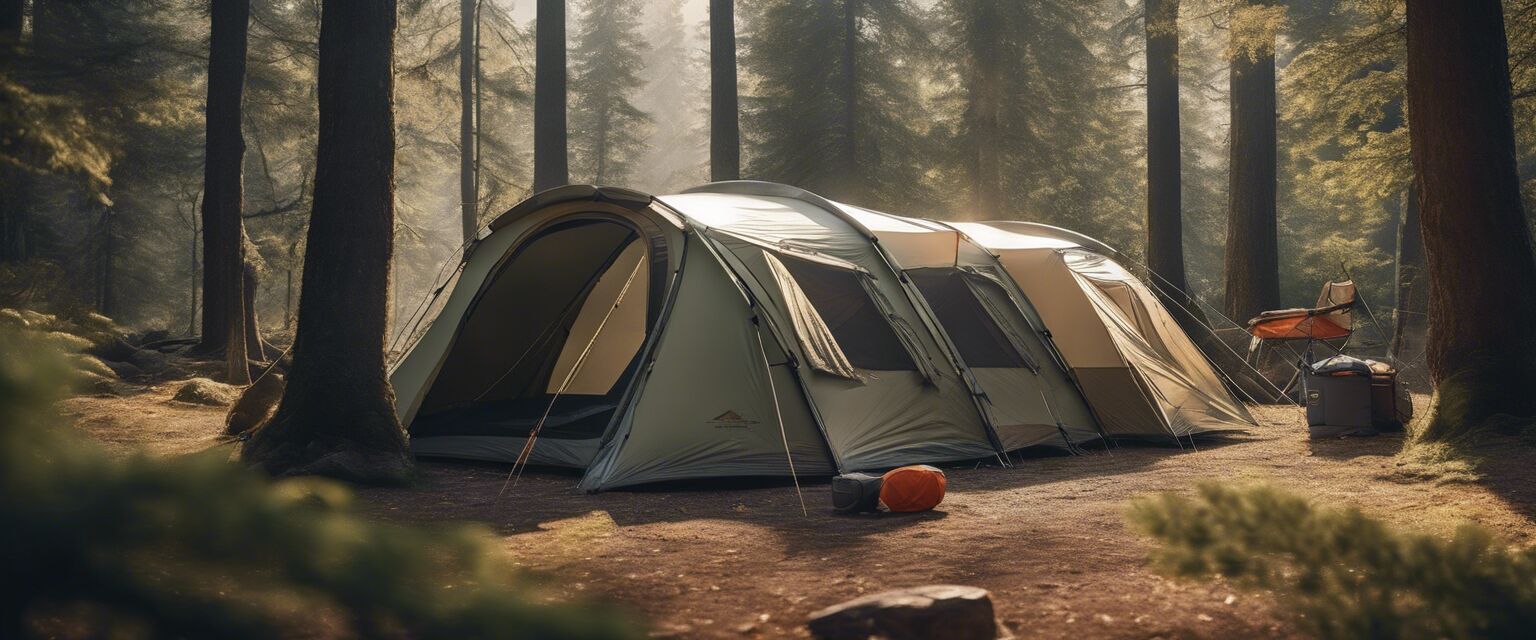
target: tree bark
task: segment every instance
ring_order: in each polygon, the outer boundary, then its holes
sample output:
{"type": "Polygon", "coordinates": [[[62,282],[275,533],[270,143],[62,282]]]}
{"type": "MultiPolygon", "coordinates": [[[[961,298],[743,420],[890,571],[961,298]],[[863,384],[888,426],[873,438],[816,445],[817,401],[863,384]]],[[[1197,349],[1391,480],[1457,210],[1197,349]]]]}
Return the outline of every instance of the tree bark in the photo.
{"type": "MultiPolygon", "coordinates": [[[[259,282],[258,271],[255,264],[249,260],[243,260],[242,265],[242,302],[244,331],[247,356],[262,360],[266,360],[266,346],[259,329],[259,320],[256,308],[256,298],[259,282]]],[[[252,246],[245,247],[246,253],[252,250],[252,246]]]]}
{"type": "Polygon", "coordinates": [[[249,384],[246,343],[247,328],[244,302],[243,159],[245,145],[241,128],[243,92],[250,7],[249,0],[215,0],[211,5],[211,24],[206,123],[206,144],[203,206],[204,252],[203,333],[199,349],[206,352],[225,351],[227,382],[238,385],[249,384]]]}
{"type": "Polygon", "coordinates": [[[843,135],[839,149],[841,170],[844,174],[833,181],[838,185],[834,197],[850,202],[862,201],[863,181],[861,175],[858,156],[858,140],[859,96],[857,55],[858,51],[858,21],[859,0],[844,0],[842,20],[842,47],[840,57],[840,78],[839,89],[843,106],[841,127],[843,135]]]}
{"type": "Polygon", "coordinates": [[[1416,178],[1408,191],[1402,195],[1396,237],[1394,327],[1391,354],[1400,360],[1411,361],[1420,352],[1428,311],[1428,278],[1425,272],[1425,260],[1420,211],[1421,198],[1418,182],[1416,178]]]}
{"type": "Polygon", "coordinates": [[[406,435],[396,415],[383,357],[388,320],[389,272],[393,245],[395,144],[392,65],[396,19],[396,0],[324,0],[319,42],[318,137],[313,209],[307,239],[297,331],[286,390],[274,415],[254,433],[241,454],[244,460],[271,473],[285,475],[319,474],[353,480],[398,482],[408,478],[411,468],[406,435]]]}
{"type": "Polygon", "coordinates": [[[1179,31],[1178,24],[1179,0],[1145,0],[1147,106],[1147,265],[1158,277],[1160,285],[1175,289],[1166,293],[1180,296],[1187,288],[1182,238],[1181,167],[1179,96],[1179,31]]]}
{"type": "Polygon", "coordinates": [[[566,41],[565,4],[563,0],[537,0],[535,95],[534,191],[538,192],[567,184],[569,180],[568,158],[566,41]]]}
{"type": "Polygon", "coordinates": [[[1445,439],[1484,428],[1485,419],[1497,414],[1536,416],[1536,341],[1530,328],[1536,313],[1536,264],[1523,208],[1517,171],[1507,47],[1501,3],[1496,0],[1409,0],[1407,7],[1408,106],[1413,164],[1421,188],[1420,222],[1429,279],[1428,365],[1436,388],[1432,418],[1422,435],[1431,439],[1445,439]]]}
{"type": "Polygon", "coordinates": [[[0,45],[13,45],[19,42],[23,28],[25,0],[0,0],[0,45]]]}
{"type": "MultiPolygon", "coordinates": [[[[1276,99],[1274,41],[1269,41],[1257,52],[1236,52],[1231,62],[1230,81],[1231,104],[1229,190],[1227,242],[1225,249],[1225,301],[1228,315],[1239,322],[1280,306],[1276,211],[1276,99]]],[[[1244,0],[1248,6],[1270,5],[1269,0],[1244,0]]]]}
{"type": "Polygon", "coordinates": [[[710,18],[711,117],[710,146],[711,181],[740,180],[739,99],[738,95],[734,0],[710,0],[709,14],[710,18]]]}
{"type": "Polygon", "coordinates": [[[1002,205],[1001,182],[1001,94],[999,83],[998,19],[995,2],[978,2],[971,16],[972,23],[969,27],[971,74],[968,93],[967,117],[970,129],[969,134],[971,148],[972,215],[973,219],[992,219],[998,217],[1002,205]]]}
{"type": "Polygon", "coordinates": [[[477,72],[479,64],[479,0],[461,0],[461,6],[459,79],[461,104],[460,153],[460,171],[462,239],[466,244],[478,235],[479,178],[477,160],[478,134],[477,107],[479,96],[477,81],[477,72]]]}

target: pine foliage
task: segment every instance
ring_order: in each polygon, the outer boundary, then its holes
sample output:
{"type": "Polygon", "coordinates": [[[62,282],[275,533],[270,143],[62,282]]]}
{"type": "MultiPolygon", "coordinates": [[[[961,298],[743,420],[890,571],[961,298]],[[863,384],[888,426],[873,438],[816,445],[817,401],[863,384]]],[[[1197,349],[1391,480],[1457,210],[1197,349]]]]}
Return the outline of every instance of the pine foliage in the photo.
{"type": "Polygon", "coordinates": [[[192,637],[259,638],[293,635],[320,637],[522,638],[625,638],[633,635],[612,613],[541,603],[537,587],[510,565],[497,540],[481,529],[458,526],[412,527],[372,523],[353,513],[344,488],[320,481],[273,481],[233,466],[215,453],[173,459],[113,457],[69,434],[48,407],[66,391],[75,371],[67,358],[35,333],[7,321],[0,324],[0,561],[7,569],[0,586],[0,637],[192,637]]]}
{"type": "Polygon", "coordinates": [[[644,84],[640,75],[648,45],[640,30],[641,0],[584,0],[578,4],[580,17],[571,55],[571,84],[570,139],[573,181],[607,185],[625,185],[632,178],[649,136],[651,117],[635,105],[633,96],[644,84]]]}
{"type": "Polygon", "coordinates": [[[1169,493],[1135,500],[1129,514],[1132,524],[1161,544],[1152,554],[1153,565],[1163,572],[1188,577],[1220,576],[1252,589],[1272,590],[1297,613],[1299,621],[1322,638],[1525,638],[1536,621],[1536,548],[1517,549],[1497,542],[1486,530],[1467,524],[1448,539],[1398,531],[1353,509],[1320,508],[1295,495],[1264,486],[1236,487],[1211,481],[1201,485],[1195,498],[1169,493]]]}
{"type": "Polygon", "coordinates": [[[919,7],[908,0],[769,0],[740,7],[742,27],[740,62],[751,76],[743,85],[742,111],[745,176],[792,184],[853,204],[915,214],[923,213],[933,198],[925,180],[932,154],[924,101],[924,70],[931,54],[919,7]],[[850,36],[854,47],[854,78],[846,78],[841,61],[850,36]],[[846,19],[852,1],[855,31],[848,33],[846,19]],[[857,115],[850,130],[846,111],[851,107],[857,115]],[[848,166],[846,150],[854,148],[853,166],[848,166]]]}

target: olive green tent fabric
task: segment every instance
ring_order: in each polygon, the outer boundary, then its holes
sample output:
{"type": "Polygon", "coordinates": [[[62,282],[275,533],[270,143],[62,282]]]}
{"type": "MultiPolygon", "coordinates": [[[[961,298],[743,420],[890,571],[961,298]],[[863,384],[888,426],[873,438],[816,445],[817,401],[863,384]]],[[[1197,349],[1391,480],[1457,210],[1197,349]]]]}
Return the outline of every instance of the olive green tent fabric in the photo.
{"type": "Polygon", "coordinates": [[[390,371],[399,413],[417,454],[583,468],[582,488],[593,491],[664,481],[732,476],[822,475],[916,464],[992,458],[1008,466],[1004,453],[1029,446],[1073,447],[1104,435],[1190,434],[1251,423],[1244,407],[1226,394],[1214,372],[1143,286],[1086,240],[1016,227],[951,224],[893,216],[831,202],[781,184],[719,183],[660,199],[612,188],[570,186],[538,194],[491,223],[405,335],[410,337],[390,371]]]}

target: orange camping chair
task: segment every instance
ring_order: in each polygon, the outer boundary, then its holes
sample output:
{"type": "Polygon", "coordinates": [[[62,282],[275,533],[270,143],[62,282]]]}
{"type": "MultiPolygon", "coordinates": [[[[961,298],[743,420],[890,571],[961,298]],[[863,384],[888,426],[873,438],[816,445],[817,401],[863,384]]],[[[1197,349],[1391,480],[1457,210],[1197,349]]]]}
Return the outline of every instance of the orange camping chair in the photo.
{"type": "MultiPolygon", "coordinates": [[[[1354,331],[1353,311],[1359,299],[1356,286],[1352,280],[1325,283],[1314,308],[1301,308],[1267,311],[1248,321],[1246,329],[1251,336],[1249,362],[1256,367],[1260,364],[1260,354],[1265,343],[1271,341],[1287,342],[1305,340],[1303,367],[1313,360],[1311,353],[1314,344],[1321,342],[1341,355],[1354,331]],[[1337,347],[1329,340],[1343,340],[1337,347]]],[[[1294,376],[1284,389],[1288,392],[1297,380],[1294,376]]]]}

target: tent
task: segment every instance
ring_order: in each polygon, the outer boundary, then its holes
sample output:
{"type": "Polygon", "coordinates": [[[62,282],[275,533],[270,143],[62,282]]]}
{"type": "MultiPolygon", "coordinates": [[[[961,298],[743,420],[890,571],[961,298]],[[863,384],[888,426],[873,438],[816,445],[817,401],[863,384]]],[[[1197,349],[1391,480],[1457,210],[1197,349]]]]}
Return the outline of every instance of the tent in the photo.
{"type": "Polygon", "coordinates": [[[992,222],[984,223],[956,223],[956,227],[996,255],[998,260],[1036,305],[1054,341],[1107,434],[1114,437],[1171,434],[1177,437],[1245,428],[1256,424],[1244,405],[1232,395],[1207,359],[1148,287],[1112,258],[1119,254],[1103,244],[1067,230],[1028,222],[992,222]]]}
{"type": "Polygon", "coordinates": [[[484,230],[406,334],[408,343],[390,371],[399,413],[416,454],[583,468],[582,488],[593,490],[687,478],[831,473],[991,457],[1008,466],[1007,452],[1034,445],[1068,449],[1107,433],[1190,433],[1213,424],[1203,416],[1183,417],[1183,396],[1155,406],[1178,417],[1142,415],[1127,424],[1119,409],[1099,407],[1067,352],[1052,343],[1051,317],[1006,260],[959,227],[848,207],[789,186],[727,181],[660,198],[618,188],[569,186],[538,194],[497,218],[484,230]]]}

